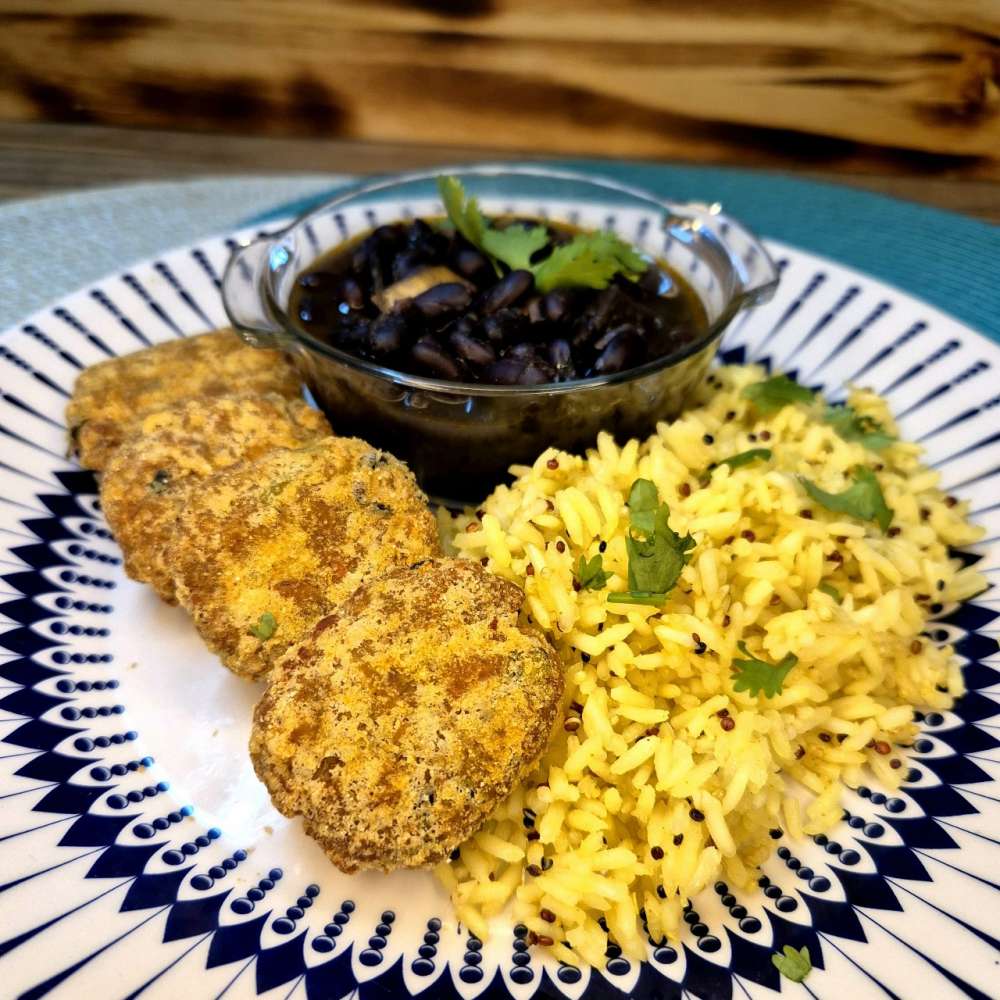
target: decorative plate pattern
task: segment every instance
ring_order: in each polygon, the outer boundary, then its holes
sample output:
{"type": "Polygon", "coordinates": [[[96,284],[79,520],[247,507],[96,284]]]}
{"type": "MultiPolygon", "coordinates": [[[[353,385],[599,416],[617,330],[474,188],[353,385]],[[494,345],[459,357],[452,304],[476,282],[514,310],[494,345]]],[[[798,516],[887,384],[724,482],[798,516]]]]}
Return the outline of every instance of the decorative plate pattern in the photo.
{"type": "Polygon", "coordinates": [[[930,641],[955,643],[970,691],[953,712],[926,715],[901,792],[888,795],[874,786],[845,793],[844,821],[832,835],[779,846],[754,896],[738,895],[722,882],[693,901],[680,945],[649,948],[648,962],[634,964],[609,945],[605,969],[579,972],[529,952],[521,928],[482,943],[456,925],[444,894],[427,873],[345,876],[335,871],[295,823],[277,816],[252,772],[245,747],[254,688],[218,668],[182,615],[124,576],[119,554],[101,517],[93,477],[66,460],[63,411],[74,377],[86,364],[224,323],[218,280],[235,238],[219,238],[144,263],[69,297],[0,336],[0,876],[0,993],[8,997],[290,997],[320,1000],[345,996],[751,998],[785,994],[819,997],[988,998],[997,993],[1000,847],[1000,598],[999,348],[950,318],[895,290],[792,247],[770,244],[784,275],[776,299],[739,319],[725,336],[724,360],[763,360],[836,397],[853,380],[887,395],[907,437],[922,442],[947,489],[969,499],[989,538],[965,555],[995,584],[964,607],[936,606],[930,641]],[[801,987],[780,979],[769,958],[786,944],[808,947],[816,969],[801,987]]]}

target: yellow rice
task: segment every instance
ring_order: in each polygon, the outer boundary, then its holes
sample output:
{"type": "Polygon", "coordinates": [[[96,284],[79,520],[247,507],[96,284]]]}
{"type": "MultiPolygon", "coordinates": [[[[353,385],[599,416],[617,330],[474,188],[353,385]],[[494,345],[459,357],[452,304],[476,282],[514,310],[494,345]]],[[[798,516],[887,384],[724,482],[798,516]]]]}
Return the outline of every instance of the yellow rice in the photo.
{"type": "MultiPolygon", "coordinates": [[[[685,902],[718,878],[750,890],[774,843],[768,832],[778,826],[794,837],[819,834],[839,822],[841,789],[873,779],[894,788],[906,767],[892,766],[915,736],[914,708],[947,710],[964,689],[951,647],[937,647],[922,637],[930,602],[955,603],[982,589],[984,582],[947,551],[981,536],[966,520],[966,504],[946,500],[915,444],[899,442],[877,454],[840,438],[821,418],[823,405],[790,405],[762,419],[740,390],[764,375],[758,367],[717,369],[699,390],[690,410],[646,440],[618,445],[605,433],[584,458],[550,449],[530,467],[514,467],[515,483],[499,487],[476,512],[440,516],[446,543],[525,589],[524,616],[546,632],[566,665],[565,707],[548,750],[537,767],[452,861],[437,868],[462,922],[484,939],[495,916],[523,922],[561,961],[602,965],[608,941],[599,918],[626,955],[643,958],[649,943],[678,936],[685,902]],[[607,603],[607,593],[627,589],[626,498],[639,477],[654,481],[676,531],[692,533],[698,544],[663,609],[607,603]],[[807,496],[795,476],[803,474],[831,493],[845,489],[855,465],[874,468],[898,530],[884,536],[876,525],[826,511],[807,496]],[[779,696],[771,698],[734,692],[731,663],[742,640],[754,655],[775,664],[789,651],[799,657],[779,696]],[[594,557],[604,541],[603,566],[612,573],[605,590],[573,589],[579,555],[594,557]],[[761,445],[773,450],[773,459],[734,469],[718,465],[704,487],[698,481],[710,464],[761,445]],[[841,602],[818,588],[821,583],[837,588],[841,602]]],[[[895,432],[887,405],[870,391],[854,391],[849,405],[895,432]]]]}

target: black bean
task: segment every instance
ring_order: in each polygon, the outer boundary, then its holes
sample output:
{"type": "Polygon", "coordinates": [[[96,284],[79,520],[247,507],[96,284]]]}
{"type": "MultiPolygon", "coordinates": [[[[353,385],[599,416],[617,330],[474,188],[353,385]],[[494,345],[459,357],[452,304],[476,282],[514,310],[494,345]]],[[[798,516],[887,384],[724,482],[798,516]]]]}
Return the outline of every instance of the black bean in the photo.
{"type": "Polygon", "coordinates": [[[555,373],[551,367],[544,362],[536,360],[528,363],[525,367],[518,381],[518,384],[527,385],[538,385],[547,383],[554,380],[555,373]]]}
{"type": "Polygon", "coordinates": [[[520,380],[524,373],[526,366],[524,362],[514,358],[504,358],[485,368],[484,380],[496,384],[503,384],[510,385],[519,384],[520,380]]]}
{"type": "Polygon", "coordinates": [[[369,346],[374,355],[387,355],[397,352],[402,348],[407,331],[407,324],[405,319],[402,315],[395,313],[388,313],[377,318],[372,324],[369,334],[369,346]]]}
{"type": "Polygon", "coordinates": [[[572,299],[572,293],[564,288],[547,293],[543,300],[544,308],[547,318],[554,322],[559,322],[565,317],[570,307],[572,299]]]}
{"type": "Polygon", "coordinates": [[[354,351],[367,347],[369,334],[369,322],[361,317],[342,322],[336,327],[333,333],[333,338],[335,345],[345,350],[354,351]]]}
{"type": "Polygon", "coordinates": [[[449,342],[456,354],[464,360],[478,366],[491,365],[496,359],[495,351],[490,345],[485,344],[466,333],[456,329],[449,335],[449,342]]]}
{"type": "Polygon", "coordinates": [[[620,324],[610,329],[599,337],[593,344],[593,348],[597,351],[602,351],[616,338],[622,334],[628,334],[634,336],[638,336],[638,332],[635,326],[631,324],[620,324]]]}
{"type": "Polygon", "coordinates": [[[572,366],[572,352],[569,342],[564,339],[556,339],[549,344],[548,351],[549,360],[558,372],[572,366]]]}
{"type": "Polygon", "coordinates": [[[414,298],[414,306],[426,317],[430,318],[453,312],[457,312],[467,307],[471,303],[472,294],[465,284],[458,282],[446,282],[433,286],[414,298]]]}
{"type": "Polygon", "coordinates": [[[603,329],[608,323],[613,311],[619,304],[621,293],[616,285],[610,285],[600,293],[589,310],[588,323],[594,330],[603,329]]]}
{"type": "Polygon", "coordinates": [[[461,370],[455,360],[447,354],[437,342],[431,338],[425,337],[417,341],[411,349],[411,358],[420,366],[436,377],[458,381],[461,377],[461,370]]]}
{"type": "Polygon", "coordinates": [[[537,350],[534,344],[527,342],[522,342],[512,346],[504,351],[504,357],[516,358],[520,360],[527,361],[534,360],[537,354],[537,350]]]}
{"type": "Polygon", "coordinates": [[[426,265],[426,256],[419,251],[410,249],[401,252],[394,257],[392,264],[392,275],[394,281],[399,281],[426,265]]]}
{"type": "Polygon", "coordinates": [[[510,306],[514,303],[533,286],[533,277],[530,271],[524,270],[514,270],[496,283],[483,297],[481,309],[485,314],[493,313],[510,306]]]}
{"type": "Polygon", "coordinates": [[[635,365],[641,360],[644,354],[644,344],[633,328],[621,332],[610,341],[596,359],[593,366],[593,371],[596,375],[613,373],[635,365]]]}
{"type": "Polygon", "coordinates": [[[464,276],[471,278],[476,278],[491,271],[488,259],[477,250],[465,247],[458,250],[454,257],[455,268],[464,276]]]}
{"type": "Polygon", "coordinates": [[[534,324],[541,322],[547,318],[544,311],[543,300],[538,296],[533,296],[528,302],[525,307],[525,312],[530,322],[534,324]]]}
{"type": "Polygon", "coordinates": [[[485,316],[483,320],[483,329],[488,339],[494,343],[510,342],[518,340],[529,325],[524,315],[515,309],[504,309],[494,314],[485,316]]]}

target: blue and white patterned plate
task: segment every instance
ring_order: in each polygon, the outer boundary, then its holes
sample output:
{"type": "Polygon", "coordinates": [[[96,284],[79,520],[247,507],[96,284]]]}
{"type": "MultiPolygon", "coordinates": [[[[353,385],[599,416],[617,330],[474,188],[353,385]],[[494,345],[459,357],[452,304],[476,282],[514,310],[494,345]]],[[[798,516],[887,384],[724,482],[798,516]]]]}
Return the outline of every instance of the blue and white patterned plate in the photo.
{"type": "Polygon", "coordinates": [[[830,836],[784,846],[766,866],[762,892],[743,897],[720,883],[695,900],[690,930],[676,947],[649,947],[648,961],[638,966],[609,951],[607,968],[580,973],[530,953],[514,928],[482,944],[456,925],[444,894],[428,873],[341,875],[294,822],[278,816],[252,772],[245,746],[255,688],[218,667],[181,612],[127,579],[98,507],[93,477],[66,460],[63,410],[75,376],[90,363],[225,323],[217,287],[233,238],[219,238],[149,261],[77,293],[0,336],[0,800],[0,995],[14,997],[273,997],[321,1000],[346,996],[743,998],[768,996],[945,998],[997,996],[1000,979],[1000,659],[996,637],[1000,632],[1000,430],[1000,349],[949,317],[895,290],[789,246],[770,245],[784,272],[777,298],[738,321],[723,343],[725,360],[761,359],[837,396],[847,380],[872,386],[888,397],[907,437],[922,442],[946,489],[968,499],[989,537],[966,555],[995,585],[963,607],[937,607],[930,640],[955,643],[970,693],[950,713],[926,715],[901,792],[887,795],[874,786],[846,793],[844,823],[830,836]],[[769,958],[786,944],[808,947],[816,968],[802,986],[780,979],[769,958]]]}

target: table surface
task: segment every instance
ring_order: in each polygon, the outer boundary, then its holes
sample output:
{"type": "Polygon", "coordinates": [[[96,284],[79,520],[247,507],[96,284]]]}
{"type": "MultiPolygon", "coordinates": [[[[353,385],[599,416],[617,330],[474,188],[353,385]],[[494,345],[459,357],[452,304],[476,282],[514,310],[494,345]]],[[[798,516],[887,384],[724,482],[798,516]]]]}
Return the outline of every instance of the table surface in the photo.
{"type": "MultiPolygon", "coordinates": [[[[242,137],[212,133],[187,133],[81,125],[0,123],[0,201],[40,196],[64,191],[133,182],[230,174],[351,173],[384,172],[446,163],[490,159],[531,159],[531,154],[477,147],[380,143],[357,141],[242,137]]],[[[965,214],[984,220],[1000,223],[1000,182],[954,178],[945,173],[894,175],[849,174],[795,169],[794,176],[844,184],[965,214]]]]}

